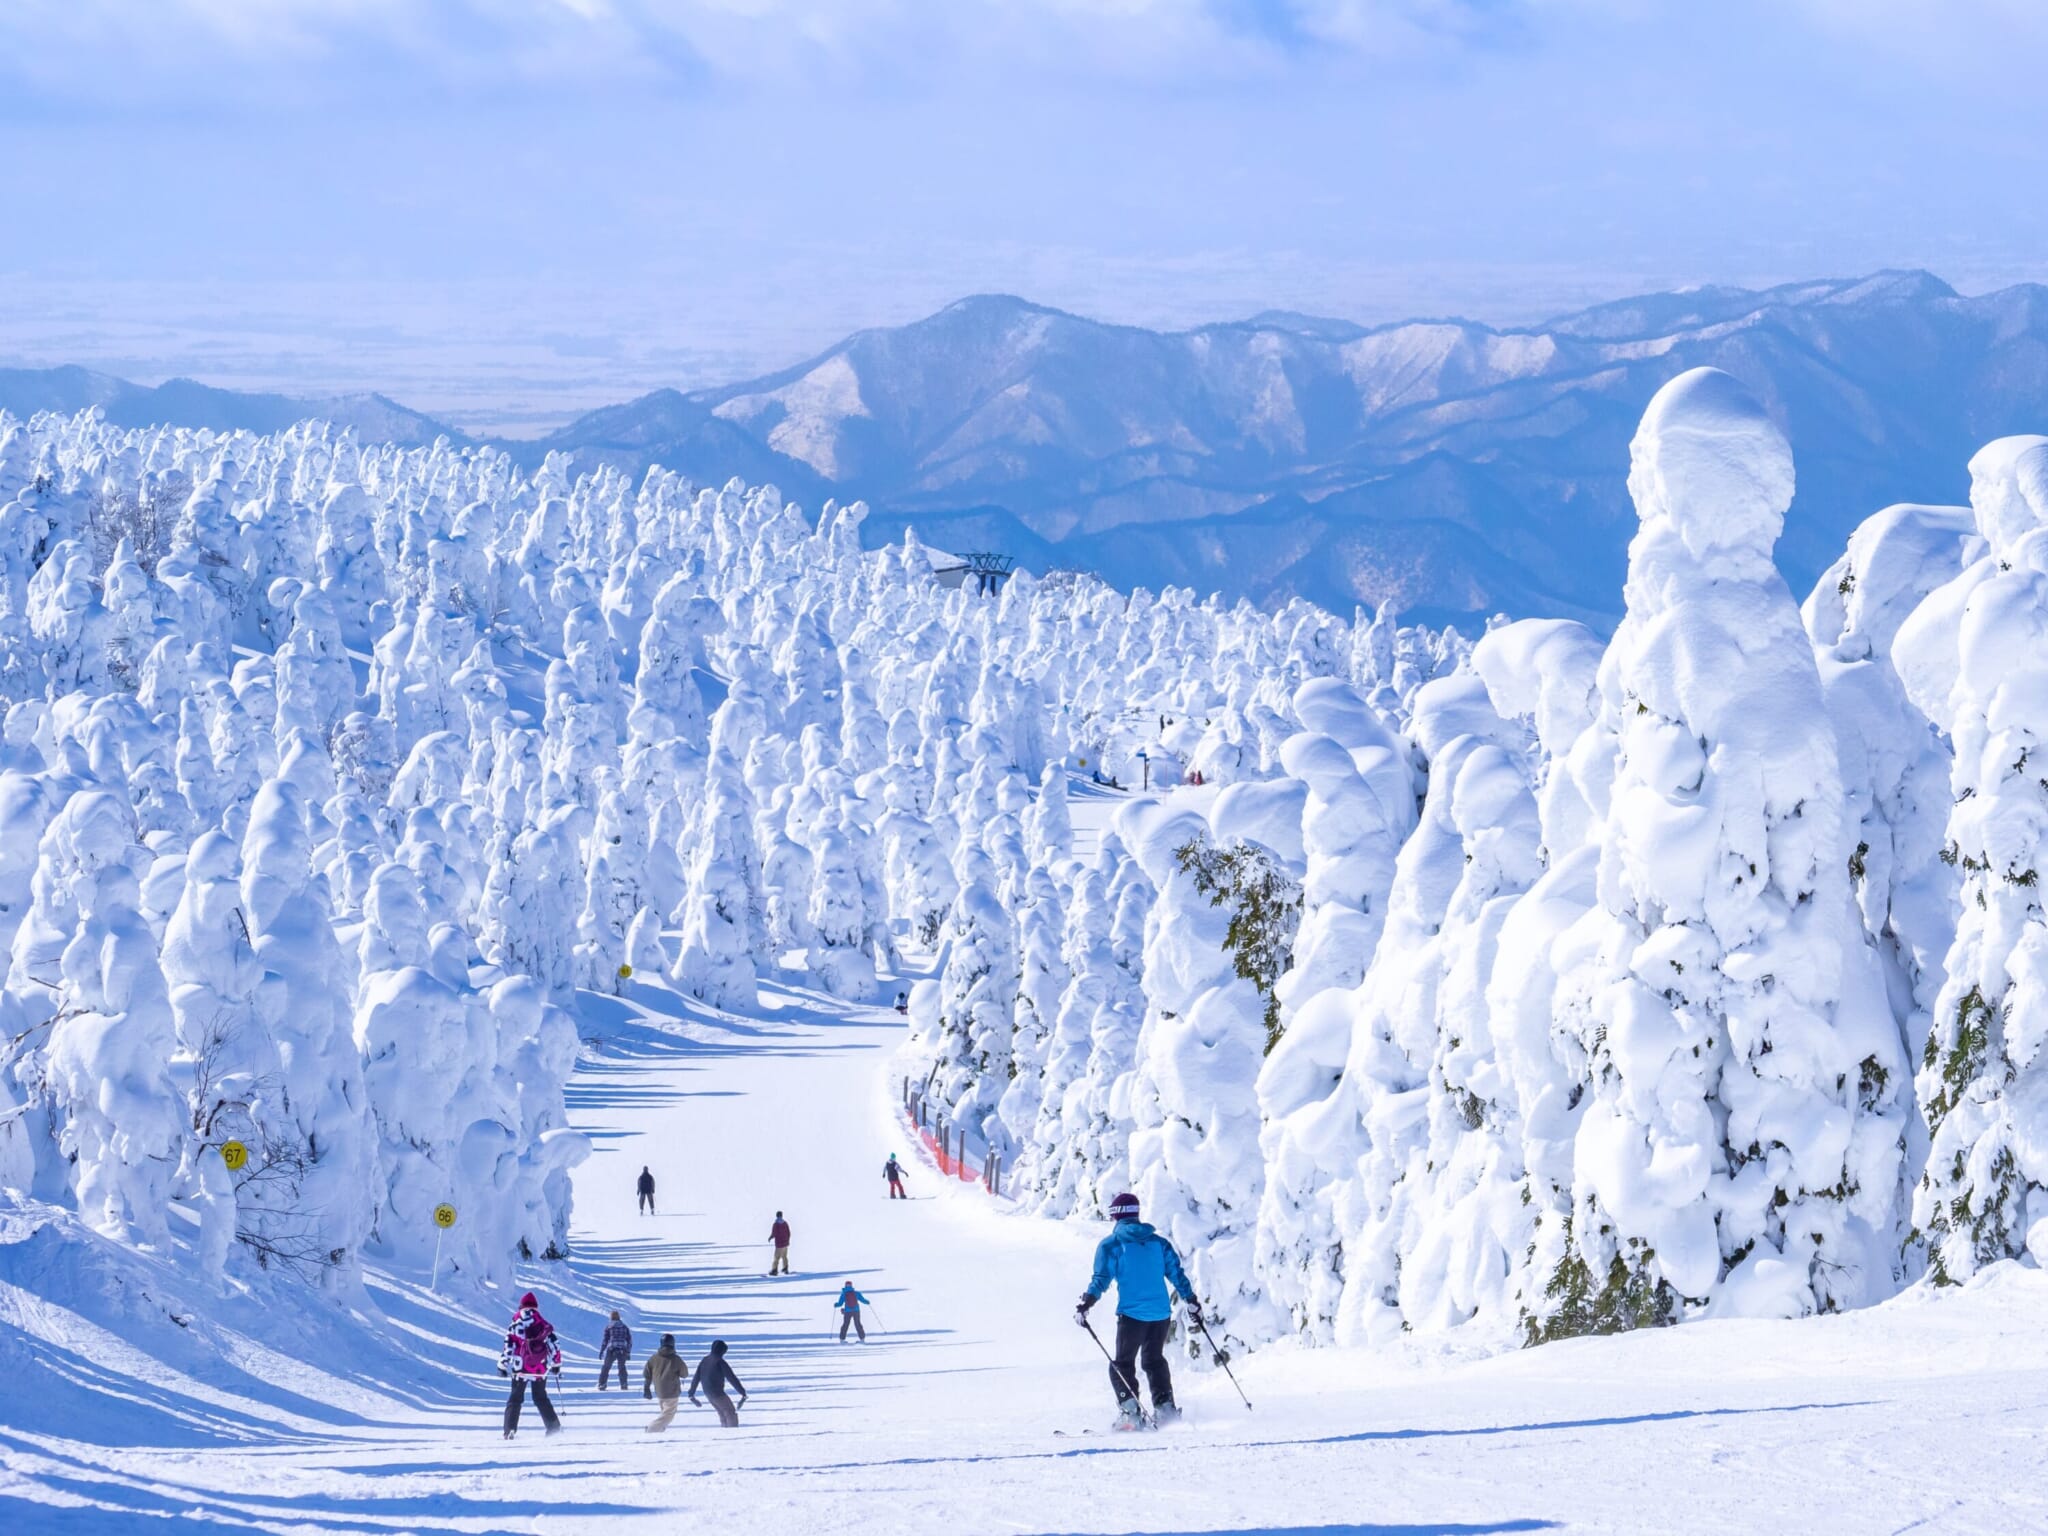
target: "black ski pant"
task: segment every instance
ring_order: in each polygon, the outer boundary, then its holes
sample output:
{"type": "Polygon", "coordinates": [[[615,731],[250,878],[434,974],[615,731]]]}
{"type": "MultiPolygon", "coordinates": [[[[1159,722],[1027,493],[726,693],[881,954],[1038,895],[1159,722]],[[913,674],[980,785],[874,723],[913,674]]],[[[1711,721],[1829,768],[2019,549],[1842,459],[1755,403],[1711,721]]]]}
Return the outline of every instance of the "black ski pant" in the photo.
{"type": "Polygon", "coordinates": [[[559,1420],[551,1404],[544,1379],[515,1377],[512,1382],[510,1394],[504,1413],[503,1426],[509,1432],[516,1429],[527,1389],[530,1385],[535,1406],[546,1428],[551,1431],[560,1428],[559,1420]]]}
{"type": "Polygon", "coordinates": [[[716,1412],[722,1427],[737,1427],[739,1421],[737,1410],[729,1396],[722,1391],[708,1390],[705,1395],[716,1412]]]}
{"type": "Polygon", "coordinates": [[[1154,1408],[1174,1403],[1170,1371],[1164,1352],[1172,1320],[1143,1321],[1118,1314],[1114,1360],[1110,1373],[1113,1388],[1120,1404],[1136,1399],[1138,1368],[1141,1361],[1154,1408]]]}
{"type": "Polygon", "coordinates": [[[638,1197],[640,1214],[654,1214],[654,1196],[652,1192],[641,1192],[638,1197]]]}
{"type": "Polygon", "coordinates": [[[849,1326],[857,1332],[860,1341],[865,1342],[865,1330],[858,1310],[842,1312],[842,1323],[838,1336],[841,1343],[845,1340],[849,1326]]]}
{"type": "Polygon", "coordinates": [[[622,1350],[616,1350],[605,1354],[601,1365],[600,1390],[604,1390],[608,1383],[612,1367],[616,1365],[619,1377],[621,1390],[626,1390],[628,1385],[627,1373],[628,1353],[622,1350]]]}

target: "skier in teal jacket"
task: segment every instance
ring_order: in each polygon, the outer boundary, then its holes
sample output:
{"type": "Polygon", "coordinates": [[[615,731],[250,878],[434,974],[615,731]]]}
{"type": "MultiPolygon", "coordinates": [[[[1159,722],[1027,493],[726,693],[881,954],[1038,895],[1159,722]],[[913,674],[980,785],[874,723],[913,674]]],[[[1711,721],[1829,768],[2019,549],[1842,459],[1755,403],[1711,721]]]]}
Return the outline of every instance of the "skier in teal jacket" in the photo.
{"type": "Polygon", "coordinates": [[[861,1306],[868,1303],[868,1298],[858,1291],[850,1280],[845,1282],[836,1303],[842,1315],[842,1321],[838,1335],[840,1342],[845,1342],[849,1326],[857,1331],[860,1342],[865,1343],[865,1330],[861,1315],[861,1306]]]}
{"type": "Polygon", "coordinates": [[[1173,1297],[1188,1305],[1191,1318],[1199,1320],[1200,1311],[1192,1285],[1171,1242],[1139,1218],[1139,1204],[1135,1194],[1119,1193],[1110,1204],[1113,1230],[1097,1247],[1092,1275],[1075,1313],[1077,1324],[1088,1327],[1088,1311],[1114,1282],[1117,1289],[1117,1334],[1110,1377],[1119,1405],[1118,1429],[1139,1428],[1144,1421],[1136,1385],[1136,1374],[1141,1358],[1157,1422],[1170,1422],[1179,1416],[1164,1348],[1170,1327],[1173,1297]]]}

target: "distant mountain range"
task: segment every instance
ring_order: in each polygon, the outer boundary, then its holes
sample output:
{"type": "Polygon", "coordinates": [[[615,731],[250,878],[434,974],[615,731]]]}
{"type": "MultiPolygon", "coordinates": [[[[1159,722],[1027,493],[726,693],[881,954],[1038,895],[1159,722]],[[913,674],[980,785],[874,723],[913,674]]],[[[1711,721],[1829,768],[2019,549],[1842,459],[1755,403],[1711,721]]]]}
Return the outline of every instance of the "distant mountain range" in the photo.
{"type": "MultiPolygon", "coordinates": [[[[1278,312],[1171,334],[1098,323],[1008,297],[972,297],[907,327],[860,331],[817,357],[760,380],[686,394],[665,390],[588,414],[542,440],[503,445],[529,463],[552,449],[637,470],[657,461],[706,482],[772,480],[805,505],[865,497],[874,539],[894,538],[907,523],[941,548],[1006,550],[1033,567],[1091,568],[1121,585],[1180,583],[1266,601],[1296,592],[1336,608],[1388,599],[1413,617],[1471,623],[1494,611],[1614,618],[1634,519],[1625,490],[1628,437],[1655,388],[1683,369],[1711,363],[1744,379],[1790,434],[1801,480],[1779,561],[1802,592],[1866,514],[1889,502],[1962,500],[1969,454],[1995,435],[2048,428],[2048,288],[2028,285],[1967,299],[1924,272],[1764,289],[1704,288],[1623,300],[1520,330],[1433,320],[1372,327],[1278,312]]],[[[180,382],[145,391],[75,369],[0,376],[0,407],[47,404],[27,381],[65,376],[77,405],[80,378],[120,390],[109,416],[266,429],[314,407],[376,435],[420,442],[445,429],[378,396],[326,403],[230,394],[180,382]]]]}
{"type": "Polygon", "coordinates": [[[98,405],[115,425],[134,427],[164,424],[228,431],[274,432],[310,416],[355,428],[363,438],[409,445],[430,443],[441,433],[460,439],[460,433],[378,394],[306,398],[220,389],[180,378],[148,387],[73,365],[44,369],[0,369],[0,409],[24,417],[42,409],[70,413],[98,405]]]}

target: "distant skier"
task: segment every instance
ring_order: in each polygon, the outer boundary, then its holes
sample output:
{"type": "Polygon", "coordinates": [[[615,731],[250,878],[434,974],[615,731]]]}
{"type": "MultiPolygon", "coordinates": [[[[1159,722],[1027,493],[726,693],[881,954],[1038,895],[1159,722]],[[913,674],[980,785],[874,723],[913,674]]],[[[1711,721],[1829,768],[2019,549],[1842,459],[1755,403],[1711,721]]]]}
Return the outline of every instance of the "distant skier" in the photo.
{"type": "Polygon", "coordinates": [[[510,1439],[515,1435],[529,1383],[535,1406],[550,1437],[562,1429],[546,1390],[546,1380],[551,1371],[559,1381],[562,1354],[554,1328],[539,1312],[536,1294],[528,1292],[522,1296],[518,1310],[508,1330],[498,1369],[500,1374],[512,1377],[511,1391],[503,1416],[503,1438],[510,1439]]]}
{"type": "Polygon", "coordinates": [[[644,1166],[637,1180],[637,1190],[640,1214],[653,1214],[655,1210],[655,1181],[648,1166],[644,1166]]]}
{"type": "Polygon", "coordinates": [[[907,1199],[903,1184],[903,1170],[896,1156],[892,1153],[886,1163],[883,1171],[889,1187],[889,1199],[907,1199]]]}
{"type": "Polygon", "coordinates": [[[687,1370],[687,1364],[677,1353],[673,1334],[664,1334],[656,1351],[648,1357],[643,1368],[643,1397],[658,1401],[658,1414],[646,1427],[649,1432],[662,1432],[668,1429],[678,1409],[682,1392],[683,1377],[687,1370]]]}
{"type": "Polygon", "coordinates": [[[849,1325],[856,1331],[860,1342],[865,1343],[865,1330],[861,1315],[861,1306],[869,1301],[849,1281],[845,1282],[836,1303],[842,1315],[842,1321],[838,1336],[841,1343],[845,1342],[849,1325]]]}
{"type": "Polygon", "coordinates": [[[791,1240],[791,1230],[781,1211],[777,1211],[775,1219],[771,1227],[771,1243],[774,1251],[769,1275],[789,1273],[788,1251],[791,1240]]]}
{"type": "Polygon", "coordinates": [[[631,1330],[621,1319],[620,1311],[613,1309],[609,1315],[609,1322],[602,1335],[601,1352],[600,1392],[605,1389],[612,1369],[616,1365],[621,1391],[626,1390],[628,1385],[627,1369],[631,1350],[631,1330]]]}
{"type": "Polygon", "coordinates": [[[1078,1325],[1089,1327],[1088,1311],[1114,1281],[1117,1288],[1117,1332],[1110,1377],[1119,1405],[1118,1430],[1138,1429],[1145,1423],[1135,1381],[1141,1357],[1152,1400],[1155,1422],[1168,1424],[1179,1417],[1164,1349],[1172,1317],[1168,1288],[1188,1306],[1190,1319],[1198,1324],[1202,1313],[1173,1244],[1139,1219],[1138,1198],[1129,1192],[1116,1194],[1109,1208],[1114,1230],[1098,1244],[1091,1278],[1074,1314],[1078,1325]]]}
{"type": "Polygon", "coordinates": [[[744,1405],[749,1394],[727,1360],[727,1344],[722,1340],[714,1340],[709,1353],[701,1360],[692,1380],[689,1395],[693,1406],[698,1403],[698,1392],[702,1390],[716,1411],[722,1427],[736,1427],[738,1423],[737,1409],[724,1389],[728,1383],[738,1392],[740,1404],[744,1405]]]}
{"type": "Polygon", "coordinates": [[[907,993],[899,991],[894,1006],[899,1015],[907,1015],[909,1008],[907,993]]]}

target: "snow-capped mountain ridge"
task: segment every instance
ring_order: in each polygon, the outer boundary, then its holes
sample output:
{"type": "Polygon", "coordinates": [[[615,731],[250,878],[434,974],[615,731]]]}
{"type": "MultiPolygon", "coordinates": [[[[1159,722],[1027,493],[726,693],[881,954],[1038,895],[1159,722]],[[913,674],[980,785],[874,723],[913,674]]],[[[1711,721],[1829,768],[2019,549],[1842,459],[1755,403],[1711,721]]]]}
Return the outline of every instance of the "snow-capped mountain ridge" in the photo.
{"type": "Polygon", "coordinates": [[[2024,427],[2048,375],[2042,292],[2027,286],[1967,299],[1924,272],[1893,272],[1760,290],[1709,288],[1610,303],[1532,327],[1498,328],[1456,319],[1363,327],[1282,313],[1164,333],[1095,322],[1003,295],[968,298],[910,326],[859,332],[812,360],[745,385],[615,407],[554,434],[543,446],[633,467],[659,461],[712,477],[722,455],[783,466],[774,477],[795,493],[860,495],[874,507],[873,536],[907,525],[955,546],[1011,548],[1039,567],[1074,564],[1126,585],[1179,581],[1261,599],[1296,591],[1330,606],[1385,599],[1437,618],[1563,612],[1609,621],[1631,520],[1616,466],[1634,422],[1658,384],[1694,365],[1718,365],[1750,384],[1810,463],[1830,468],[1798,493],[1778,557],[1796,586],[1811,581],[1867,507],[1887,499],[1956,500],[1965,489],[1957,468],[1984,438],[2024,427]],[[744,401],[743,448],[683,408],[724,416],[744,401]]]}
{"type": "Polygon", "coordinates": [[[226,431],[276,432],[312,416],[356,430],[364,439],[422,445],[444,435],[460,442],[464,435],[378,393],[312,398],[228,390],[180,377],[152,386],[140,386],[111,375],[75,366],[41,369],[0,369],[0,409],[25,417],[40,411],[72,412],[96,407],[114,424],[124,426],[172,425],[226,431]]]}

